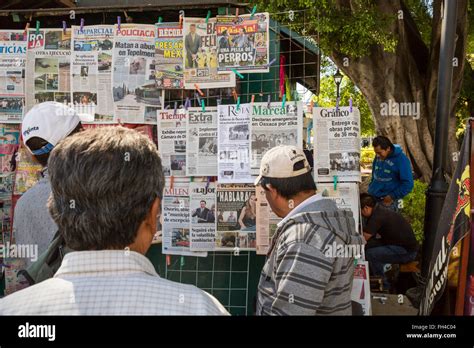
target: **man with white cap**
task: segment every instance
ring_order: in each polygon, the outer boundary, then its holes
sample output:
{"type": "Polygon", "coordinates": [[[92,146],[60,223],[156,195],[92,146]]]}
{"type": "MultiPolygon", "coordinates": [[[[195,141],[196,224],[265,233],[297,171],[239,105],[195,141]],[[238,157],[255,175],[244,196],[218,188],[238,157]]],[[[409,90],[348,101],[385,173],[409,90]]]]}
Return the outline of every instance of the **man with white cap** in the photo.
{"type": "Polygon", "coordinates": [[[291,146],[278,146],[268,151],[261,160],[260,174],[254,184],[263,186],[267,201],[275,214],[283,219],[278,224],[259,282],[257,298],[257,315],[352,315],[352,306],[350,296],[354,270],[354,255],[340,255],[333,250],[335,245],[348,246],[360,246],[363,242],[362,237],[356,233],[354,219],[351,211],[338,209],[332,200],[323,198],[320,194],[316,194],[316,187],[311,172],[311,168],[302,149],[291,146]]]}
{"type": "MultiPolygon", "coordinates": [[[[73,109],[61,103],[55,102],[44,102],[34,106],[24,117],[21,130],[23,141],[35,160],[43,166],[42,177],[37,184],[24,193],[15,206],[13,231],[17,245],[38,245],[38,255],[42,254],[47,248],[57,230],[57,226],[52,219],[47,208],[47,203],[51,190],[47,168],[48,159],[51,151],[61,140],[81,130],[82,126],[81,121],[89,122],[93,120],[93,115],[79,114],[73,109]]],[[[33,261],[25,258],[25,267],[33,261]]]]}

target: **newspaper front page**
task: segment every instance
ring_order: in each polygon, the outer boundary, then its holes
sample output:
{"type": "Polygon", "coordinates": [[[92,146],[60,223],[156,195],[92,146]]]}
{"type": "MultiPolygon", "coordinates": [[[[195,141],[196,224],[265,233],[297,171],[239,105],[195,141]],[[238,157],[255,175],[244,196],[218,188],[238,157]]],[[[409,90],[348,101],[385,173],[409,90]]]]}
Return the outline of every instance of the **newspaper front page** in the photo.
{"type": "Polygon", "coordinates": [[[370,286],[369,275],[369,266],[367,261],[363,261],[359,259],[356,266],[354,270],[354,275],[352,288],[351,293],[351,301],[358,303],[358,311],[352,315],[361,315],[368,316],[372,315],[371,300],[370,286]]]}
{"type": "Polygon", "coordinates": [[[165,176],[186,176],[186,121],[187,115],[185,109],[177,109],[176,111],[172,110],[164,110],[159,112],[158,135],[158,146],[162,161],[163,169],[165,176]]]}
{"type": "Polygon", "coordinates": [[[186,176],[217,176],[217,107],[207,107],[204,112],[201,108],[188,108],[186,148],[186,176]]]}
{"type": "Polygon", "coordinates": [[[303,133],[303,102],[296,103],[292,102],[287,103],[283,109],[281,102],[274,102],[268,108],[268,103],[254,103],[252,108],[251,125],[251,141],[250,145],[251,155],[251,171],[252,175],[258,175],[262,158],[269,149],[281,145],[292,145],[302,149],[303,133]]]}
{"type": "Polygon", "coordinates": [[[207,252],[194,252],[190,250],[190,185],[189,178],[175,178],[172,187],[170,178],[166,178],[166,182],[162,205],[162,250],[163,254],[183,255],[192,256],[207,256],[207,252]]]}
{"type": "Polygon", "coordinates": [[[268,252],[274,235],[277,228],[277,225],[281,220],[271,209],[265,195],[265,191],[260,185],[256,187],[257,206],[256,211],[256,251],[257,255],[266,255],[268,252]]]}
{"type": "Polygon", "coordinates": [[[217,225],[216,250],[225,251],[248,250],[256,250],[256,201],[255,186],[246,184],[228,184],[226,185],[218,185],[217,192],[217,225]]]}
{"type": "Polygon", "coordinates": [[[233,69],[245,73],[263,73],[269,71],[269,13],[257,13],[252,17],[251,15],[231,16],[217,16],[216,29],[217,39],[218,71],[232,71],[233,69]]]}
{"type": "Polygon", "coordinates": [[[313,115],[315,134],[315,143],[317,147],[314,153],[315,178],[316,182],[333,182],[335,175],[339,182],[361,182],[360,165],[360,114],[358,108],[352,108],[352,113],[349,107],[341,107],[339,108],[313,108],[313,115]]]}
{"type": "Polygon", "coordinates": [[[234,105],[219,105],[218,110],[218,171],[218,179],[219,183],[252,183],[253,179],[250,173],[250,126],[251,104],[241,104],[239,109],[234,105]]]}
{"type": "Polygon", "coordinates": [[[157,88],[166,89],[178,89],[183,88],[183,31],[179,23],[157,23],[157,33],[155,49],[156,57],[156,63],[154,67],[155,79],[157,88]]]}
{"type": "Polygon", "coordinates": [[[211,251],[215,249],[216,231],[216,182],[190,182],[190,219],[191,223],[190,230],[190,249],[193,251],[211,251]]]}
{"type": "Polygon", "coordinates": [[[80,26],[72,26],[72,48],[71,71],[72,91],[71,95],[73,107],[79,112],[87,112],[94,115],[94,122],[103,123],[109,123],[113,122],[113,111],[114,107],[112,93],[112,56],[114,40],[114,25],[98,25],[96,26],[85,26],[81,28],[80,26]]]}
{"type": "Polygon", "coordinates": [[[70,83],[71,39],[71,30],[53,29],[41,29],[36,34],[36,30],[28,30],[28,44],[26,74],[26,112],[30,110],[34,105],[48,101],[54,101],[66,104],[71,106],[70,83]]]}
{"type": "Polygon", "coordinates": [[[216,18],[210,18],[207,24],[204,18],[193,18],[185,17],[183,22],[184,32],[184,87],[187,89],[194,89],[196,83],[201,88],[216,88],[235,87],[236,83],[235,73],[218,73],[217,38],[215,28],[216,22],[216,18]]]}
{"type": "Polygon", "coordinates": [[[27,44],[26,37],[22,31],[14,30],[0,30],[0,122],[11,123],[18,123],[22,121],[25,99],[24,82],[27,44]]]}
{"type": "Polygon", "coordinates": [[[119,120],[124,123],[147,123],[156,124],[158,110],[160,110],[163,104],[163,94],[164,90],[158,89],[155,82],[156,62],[155,51],[156,29],[154,25],[136,24],[122,24],[119,31],[116,24],[114,28],[115,36],[113,55],[113,88],[114,114],[115,120],[119,120]]]}
{"type": "Polygon", "coordinates": [[[328,198],[332,200],[336,203],[337,207],[341,209],[348,209],[352,211],[355,222],[355,226],[357,233],[361,229],[359,228],[360,218],[360,211],[359,188],[357,183],[338,183],[334,191],[334,183],[317,183],[317,187],[318,193],[321,193],[323,197],[328,198]]]}

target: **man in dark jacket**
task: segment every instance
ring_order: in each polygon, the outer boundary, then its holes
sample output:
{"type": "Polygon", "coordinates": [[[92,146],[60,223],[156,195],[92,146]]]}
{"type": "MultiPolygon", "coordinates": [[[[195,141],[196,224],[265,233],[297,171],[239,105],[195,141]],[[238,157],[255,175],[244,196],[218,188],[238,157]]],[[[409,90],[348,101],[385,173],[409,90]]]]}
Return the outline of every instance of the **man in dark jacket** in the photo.
{"type": "Polygon", "coordinates": [[[202,200],[200,202],[200,208],[197,208],[195,211],[192,215],[192,217],[197,217],[198,221],[198,223],[204,223],[211,222],[210,220],[214,217],[210,214],[210,210],[206,207],[206,201],[202,200]]]}
{"type": "Polygon", "coordinates": [[[383,136],[377,136],[372,143],[376,156],[373,162],[372,171],[372,179],[368,189],[368,193],[375,197],[379,201],[391,209],[397,211],[398,209],[398,200],[400,200],[412,191],[414,184],[410,161],[404,153],[399,145],[395,145],[387,138],[383,136]]]}

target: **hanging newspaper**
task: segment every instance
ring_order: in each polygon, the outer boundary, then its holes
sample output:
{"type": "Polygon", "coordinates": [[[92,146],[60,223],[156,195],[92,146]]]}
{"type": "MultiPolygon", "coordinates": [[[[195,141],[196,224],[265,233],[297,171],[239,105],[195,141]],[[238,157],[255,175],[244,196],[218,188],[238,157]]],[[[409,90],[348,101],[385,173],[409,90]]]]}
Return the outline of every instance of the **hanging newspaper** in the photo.
{"type": "Polygon", "coordinates": [[[183,88],[183,30],[179,23],[160,23],[155,25],[157,26],[157,34],[155,46],[155,53],[156,61],[154,66],[151,66],[151,73],[154,74],[157,88],[166,89],[176,89],[183,88]]]}
{"type": "Polygon", "coordinates": [[[353,315],[361,315],[368,316],[372,315],[371,300],[370,288],[369,273],[369,266],[367,261],[363,261],[359,259],[356,266],[354,270],[354,275],[351,293],[351,301],[353,302],[353,315]],[[354,301],[358,305],[354,307],[354,301]],[[356,308],[359,307],[355,313],[354,308],[356,308]]]}
{"type": "Polygon", "coordinates": [[[24,81],[27,43],[26,38],[22,31],[14,30],[0,30],[0,122],[22,122],[24,99],[24,81]]]}
{"type": "Polygon", "coordinates": [[[44,29],[37,32],[34,30],[28,30],[28,44],[26,74],[26,112],[36,104],[48,101],[54,101],[70,105],[71,101],[70,86],[71,34],[71,30],[53,29],[44,29]]]}
{"type": "Polygon", "coordinates": [[[112,74],[112,60],[114,29],[114,25],[99,25],[95,26],[85,26],[81,28],[80,26],[72,26],[72,39],[73,47],[71,64],[72,98],[72,103],[75,109],[81,113],[88,113],[95,116],[94,121],[102,123],[109,123],[113,121],[112,74]]]}
{"type": "Polygon", "coordinates": [[[200,18],[192,18],[184,17],[184,21],[183,25],[184,29],[184,87],[187,89],[195,89],[195,84],[198,84],[200,88],[213,88],[236,87],[235,73],[218,73],[218,64],[217,47],[215,26],[216,22],[216,18],[210,18],[206,24],[206,19],[200,18]]]}
{"type": "Polygon", "coordinates": [[[218,110],[218,149],[219,153],[218,168],[218,181],[221,183],[252,183],[253,179],[250,173],[250,151],[249,128],[250,122],[251,104],[241,104],[239,109],[234,105],[219,105],[218,110]]]}
{"type": "Polygon", "coordinates": [[[190,212],[189,208],[190,198],[190,193],[189,178],[175,178],[171,188],[171,178],[166,178],[166,182],[162,205],[162,250],[163,254],[202,256],[207,256],[207,252],[192,252],[190,249],[190,212]]]}
{"type": "Polygon", "coordinates": [[[303,106],[302,102],[294,103],[287,103],[283,109],[282,103],[271,103],[269,107],[267,103],[253,103],[251,122],[251,173],[258,176],[261,160],[265,153],[272,148],[281,145],[292,145],[302,149],[303,133],[303,106]]]}
{"type": "Polygon", "coordinates": [[[218,185],[217,192],[217,225],[216,250],[238,252],[238,250],[255,250],[256,246],[256,201],[255,186],[242,184],[232,184],[228,185],[218,185]]]}
{"type": "Polygon", "coordinates": [[[246,73],[263,73],[269,71],[269,13],[258,13],[252,16],[251,15],[233,16],[217,16],[216,28],[218,52],[218,71],[231,71],[234,69],[246,73]]]}
{"type": "Polygon", "coordinates": [[[314,108],[313,112],[314,128],[316,132],[315,137],[315,144],[317,144],[314,161],[315,173],[315,178],[316,182],[333,182],[335,175],[339,182],[360,182],[361,179],[359,162],[360,158],[360,114],[358,108],[352,108],[352,113],[349,107],[339,107],[338,109],[334,108],[314,108]]]}
{"type": "Polygon", "coordinates": [[[176,111],[172,110],[164,110],[159,112],[158,135],[158,146],[162,161],[163,169],[165,176],[186,176],[186,113],[185,109],[177,109],[176,111]]]}
{"type": "Polygon", "coordinates": [[[256,253],[259,255],[266,255],[268,252],[271,245],[271,242],[277,228],[277,224],[281,220],[271,209],[265,195],[265,191],[260,185],[256,187],[257,206],[256,211],[256,253]]]}
{"type": "Polygon", "coordinates": [[[119,31],[116,24],[114,28],[115,36],[113,55],[113,86],[114,116],[116,120],[120,119],[123,123],[149,123],[156,124],[157,120],[157,111],[161,108],[163,100],[163,91],[157,88],[155,80],[155,69],[156,65],[155,50],[156,29],[154,25],[130,24],[122,24],[119,31]]]}
{"type": "Polygon", "coordinates": [[[21,195],[36,184],[41,177],[41,173],[42,167],[40,164],[33,160],[33,158],[24,145],[22,144],[19,148],[17,156],[14,191],[13,194],[16,195],[21,195]]]}
{"type": "Polygon", "coordinates": [[[360,211],[359,207],[360,203],[359,198],[359,188],[357,183],[338,183],[334,191],[334,183],[317,183],[317,187],[318,193],[321,193],[323,197],[328,198],[332,200],[336,203],[337,207],[341,209],[349,209],[352,211],[355,222],[355,227],[357,232],[359,232],[360,211]]]}
{"type": "Polygon", "coordinates": [[[201,251],[214,250],[216,237],[216,182],[190,182],[190,219],[191,223],[190,230],[190,249],[193,251],[201,251]]]}
{"type": "Polygon", "coordinates": [[[202,111],[202,108],[189,108],[188,111],[186,149],[186,176],[217,176],[217,109],[214,107],[207,107],[205,111],[202,111]]]}

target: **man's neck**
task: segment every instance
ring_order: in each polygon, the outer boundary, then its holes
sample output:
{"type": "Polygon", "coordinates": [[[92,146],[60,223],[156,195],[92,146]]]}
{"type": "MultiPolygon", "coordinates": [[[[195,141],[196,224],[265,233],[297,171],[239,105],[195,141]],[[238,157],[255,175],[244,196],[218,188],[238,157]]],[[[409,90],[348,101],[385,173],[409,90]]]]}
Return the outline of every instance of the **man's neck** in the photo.
{"type": "Polygon", "coordinates": [[[303,202],[309,198],[315,195],[317,193],[314,191],[310,191],[308,192],[304,192],[300,193],[294,197],[292,198],[293,202],[293,206],[291,209],[289,204],[283,209],[282,209],[284,214],[283,217],[286,217],[291,211],[295,209],[303,202]]]}

